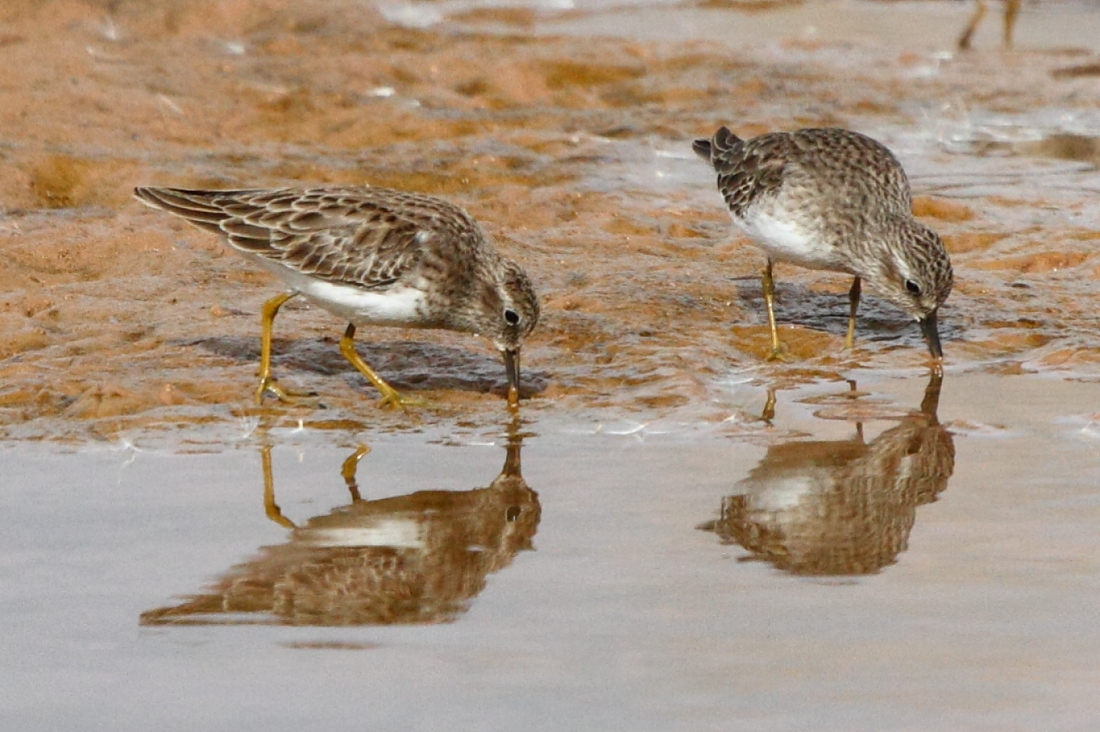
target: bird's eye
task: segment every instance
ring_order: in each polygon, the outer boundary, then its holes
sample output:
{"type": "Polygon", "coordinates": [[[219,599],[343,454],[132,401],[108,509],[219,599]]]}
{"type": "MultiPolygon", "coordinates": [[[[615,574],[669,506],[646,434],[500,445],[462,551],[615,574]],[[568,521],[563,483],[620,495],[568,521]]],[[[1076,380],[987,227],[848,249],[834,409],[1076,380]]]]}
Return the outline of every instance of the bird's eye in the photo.
{"type": "Polygon", "coordinates": [[[521,320],[519,313],[512,309],[506,308],[503,313],[506,323],[511,326],[517,325],[521,320]]]}
{"type": "Polygon", "coordinates": [[[911,280],[907,280],[905,283],[906,288],[908,292],[919,297],[921,293],[921,287],[915,282],[911,280]]]}

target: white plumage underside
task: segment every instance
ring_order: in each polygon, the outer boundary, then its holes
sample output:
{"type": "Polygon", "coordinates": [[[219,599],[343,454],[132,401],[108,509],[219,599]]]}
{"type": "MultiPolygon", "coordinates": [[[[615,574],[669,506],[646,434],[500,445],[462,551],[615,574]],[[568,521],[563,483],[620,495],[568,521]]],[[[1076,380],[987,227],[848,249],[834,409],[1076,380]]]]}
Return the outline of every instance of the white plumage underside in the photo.
{"type": "Polygon", "coordinates": [[[337,284],[313,278],[277,263],[257,257],[260,264],[283,280],[290,288],[324,309],[358,326],[369,325],[407,327],[419,325],[426,320],[426,298],[422,289],[408,286],[393,286],[381,291],[366,290],[354,286],[337,284]]]}
{"type": "Polygon", "coordinates": [[[773,260],[788,262],[810,269],[829,270],[843,269],[837,265],[833,246],[824,241],[824,238],[812,231],[792,217],[786,216],[778,217],[754,207],[745,219],[734,218],[735,223],[759,246],[764,249],[773,260]]]}
{"type": "Polygon", "coordinates": [[[408,326],[415,325],[423,320],[422,313],[425,302],[424,292],[418,289],[404,286],[392,288],[381,293],[361,290],[353,287],[316,281],[311,281],[297,288],[302,295],[333,313],[357,325],[408,326]]]}

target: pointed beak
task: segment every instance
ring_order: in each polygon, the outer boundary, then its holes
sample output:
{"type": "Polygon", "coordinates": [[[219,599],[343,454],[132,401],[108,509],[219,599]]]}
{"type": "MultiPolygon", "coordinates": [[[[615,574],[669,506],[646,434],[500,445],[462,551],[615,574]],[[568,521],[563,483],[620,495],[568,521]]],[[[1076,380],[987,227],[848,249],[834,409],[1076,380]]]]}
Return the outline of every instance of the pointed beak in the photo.
{"type": "Polygon", "coordinates": [[[518,406],[519,400],[520,364],[520,352],[518,348],[514,350],[506,350],[502,351],[505,366],[509,385],[508,394],[508,403],[509,407],[514,408],[518,406]]]}
{"type": "Polygon", "coordinates": [[[937,310],[932,310],[922,319],[918,321],[922,331],[927,341],[930,353],[934,358],[943,359],[943,354],[938,331],[937,320],[937,310]]]}

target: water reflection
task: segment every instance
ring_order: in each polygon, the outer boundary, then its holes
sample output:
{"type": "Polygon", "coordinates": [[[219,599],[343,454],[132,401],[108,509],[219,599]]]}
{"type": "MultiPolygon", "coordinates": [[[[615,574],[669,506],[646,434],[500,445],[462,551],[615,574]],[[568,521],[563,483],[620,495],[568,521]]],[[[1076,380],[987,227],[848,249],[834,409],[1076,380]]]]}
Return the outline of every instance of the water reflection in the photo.
{"type": "Polygon", "coordinates": [[[715,531],[724,543],[736,543],[752,553],[747,559],[767,560],[778,568],[798,575],[854,575],[874,573],[895,562],[898,555],[905,550],[918,506],[934,501],[946,487],[954,468],[954,445],[951,433],[937,421],[937,410],[943,375],[933,373],[919,410],[902,417],[900,423],[866,444],[860,422],[852,439],[836,441],[794,441],[770,447],[760,464],[736,485],[736,492],[723,500],[720,518],[699,528],[715,531]]]}
{"type": "Polygon", "coordinates": [[[510,427],[503,471],[488,487],[461,492],[430,490],[377,500],[362,500],[356,481],[356,466],[368,450],[362,448],[346,460],[342,471],[352,497],[351,503],[297,526],[284,517],[275,501],[269,446],[262,450],[265,488],[265,507],[269,517],[292,530],[285,544],[263,547],[257,557],[226,572],[211,588],[177,606],[154,609],[141,614],[142,625],[259,623],[334,626],[368,624],[404,624],[449,622],[466,611],[472,599],[484,588],[487,575],[508,566],[517,552],[530,548],[541,516],[537,494],[528,487],[521,474],[520,456],[522,436],[515,422],[510,427]]]}

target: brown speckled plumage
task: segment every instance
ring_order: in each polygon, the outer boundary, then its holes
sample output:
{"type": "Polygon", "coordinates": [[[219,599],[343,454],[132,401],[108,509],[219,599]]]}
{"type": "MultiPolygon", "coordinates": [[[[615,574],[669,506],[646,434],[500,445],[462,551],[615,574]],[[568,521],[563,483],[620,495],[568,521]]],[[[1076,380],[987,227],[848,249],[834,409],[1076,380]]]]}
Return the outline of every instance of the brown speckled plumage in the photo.
{"type": "MultiPolygon", "coordinates": [[[[137,198],[148,205],[179,216],[195,226],[222,236],[233,248],[287,281],[290,296],[298,293],[356,325],[375,324],[447,329],[478,334],[490,338],[499,350],[517,356],[522,341],[535,327],[539,314],[538,299],[525,273],[516,263],[502,257],[486,239],[480,227],[466,211],[442,199],[420,194],[375,187],[323,187],[296,189],[210,191],[144,187],[134,190],[137,198]],[[390,304],[362,304],[362,298],[372,294],[390,297],[390,304]],[[319,290],[318,283],[333,285],[338,289],[319,290]]],[[[286,297],[272,299],[270,316],[265,312],[265,338],[269,338],[270,322],[286,297]]],[[[284,396],[273,383],[261,383],[260,393],[266,388],[284,396]]],[[[388,400],[386,385],[375,382],[388,400]]]]}
{"type": "MultiPolygon", "coordinates": [[[[709,139],[695,140],[693,150],[715,168],[718,187],[736,224],[769,254],[764,288],[770,285],[771,261],[787,261],[809,268],[844,272],[866,280],[874,292],[922,323],[933,355],[940,355],[938,333],[935,329],[936,312],[951,291],[953,276],[949,258],[937,234],[912,217],[909,182],[899,162],[885,146],[862,134],[842,129],[805,129],[787,133],[777,131],[744,141],[723,126],[709,139]]],[[[854,282],[852,326],[860,285],[854,282]]]]}

